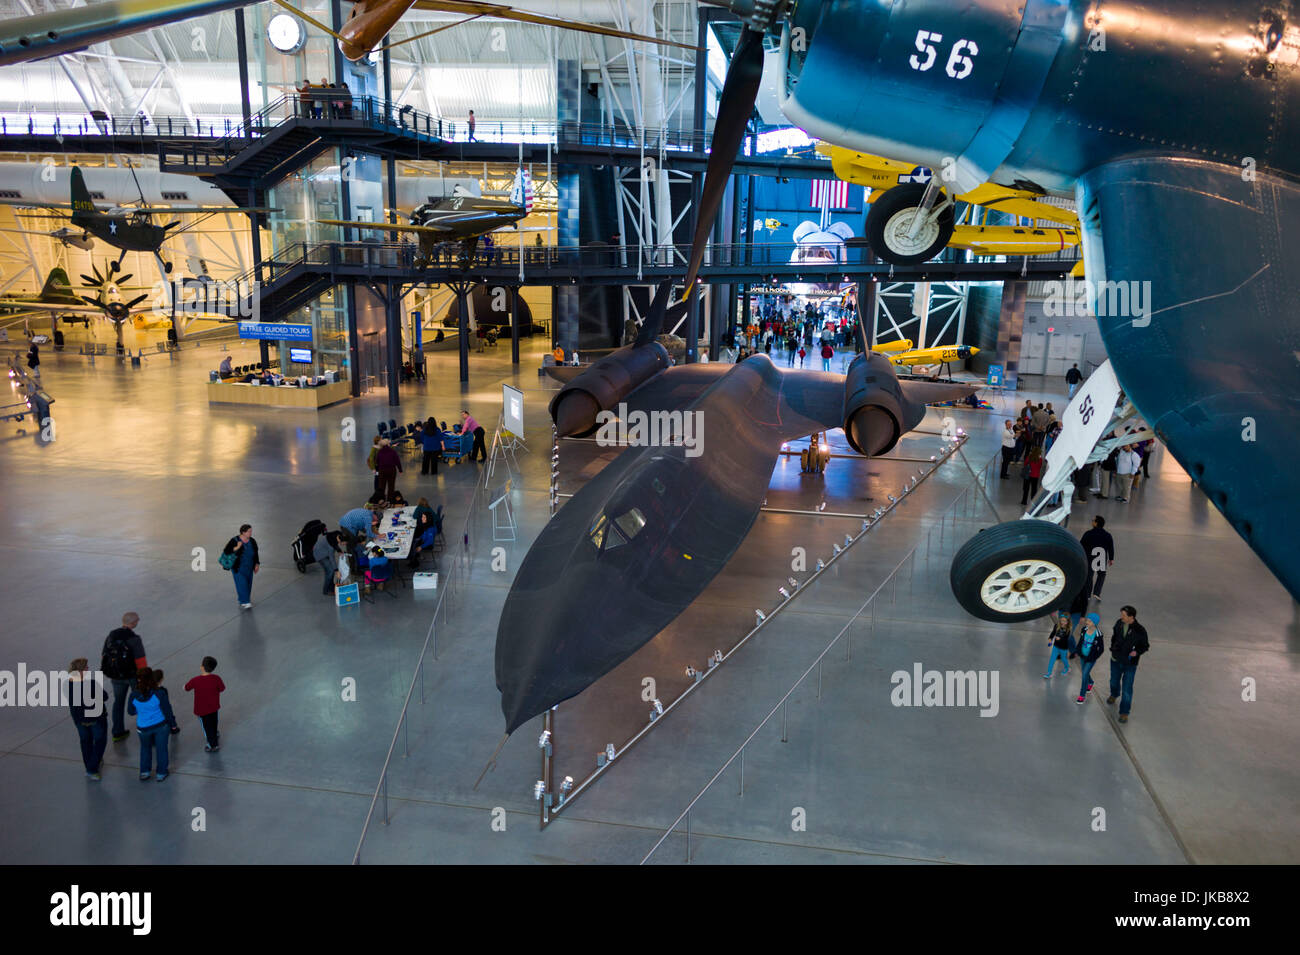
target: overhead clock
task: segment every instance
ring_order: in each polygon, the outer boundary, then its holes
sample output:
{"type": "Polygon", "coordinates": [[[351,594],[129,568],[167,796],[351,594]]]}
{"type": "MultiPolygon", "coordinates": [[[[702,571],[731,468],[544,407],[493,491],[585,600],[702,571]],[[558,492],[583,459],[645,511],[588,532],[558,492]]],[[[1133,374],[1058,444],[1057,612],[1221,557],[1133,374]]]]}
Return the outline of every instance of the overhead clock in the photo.
{"type": "Polygon", "coordinates": [[[267,37],[272,46],[280,52],[287,55],[298,52],[302,47],[306,38],[305,30],[302,23],[298,18],[286,13],[280,13],[270,19],[267,28],[267,37]]]}

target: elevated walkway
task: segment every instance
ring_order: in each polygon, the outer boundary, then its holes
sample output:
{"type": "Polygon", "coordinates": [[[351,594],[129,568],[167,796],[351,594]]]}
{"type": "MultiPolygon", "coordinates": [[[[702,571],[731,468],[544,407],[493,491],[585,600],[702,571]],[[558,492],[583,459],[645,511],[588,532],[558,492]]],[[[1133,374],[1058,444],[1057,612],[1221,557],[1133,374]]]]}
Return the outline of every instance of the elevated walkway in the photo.
{"type": "MultiPolygon", "coordinates": [[[[609,286],[650,283],[682,278],[688,245],[658,247],[650,250],[594,244],[581,248],[546,246],[496,247],[489,258],[481,253],[468,268],[461,267],[454,252],[425,262],[415,244],[354,241],[298,244],[261,264],[261,314],[264,321],[278,321],[337,284],[359,281],[438,285],[458,281],[496,285],[609,286]]],[[[772,282],[836,283],[872,278],[882,282],[1048,280],[1064,279],[1072,262],[1040,258],[1018,258],[1008,262],[956,261],[963,253],[947,249],[939,261],[904,267],[870,261],[870,249],[849,246],[846,262],[790,263],[792,244],[712,245],[700,273],[705,282],[721,284],[754,284],[772,282]]],[[[255,275],[250,271],[240,281],[251,281],[255,275]]]]}

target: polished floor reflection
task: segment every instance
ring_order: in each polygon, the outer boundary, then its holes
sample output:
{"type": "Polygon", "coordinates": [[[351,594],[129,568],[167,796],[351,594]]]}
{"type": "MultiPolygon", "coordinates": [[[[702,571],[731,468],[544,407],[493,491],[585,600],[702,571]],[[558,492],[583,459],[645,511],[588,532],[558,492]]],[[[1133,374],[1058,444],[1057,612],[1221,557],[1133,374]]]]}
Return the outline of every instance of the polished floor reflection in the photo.
{"type": "MultiPolygon", "coordinates": [[[[515,567],[546,520],[551,439],[538,341],[512,371],[507,343],[473,356],[468,389],[458,384],[454,354],[430,359],[430,381],[403,387],[401,409],[389,409],[383,392],[317,412],[208,406],[204,387],[217,348],[151,358],[142,368],[45,353],[44,384],[55,399],[55,440],[0,422],[6,621],[0,641],[0,670],[63,668],[76,655],[97,660],[102,639],[125,611],[136,610],[151,665],[163,668],[183,730],[172,742],[172,776],[163,784],[136,780],[137,739],[110,745],[102,783],[85,779],[67,711],[48,707],[0,707],[0,861],[78,863],[350,862],[438,595],[399,589],[397,598],[340,610],[320,595],[319,571],[294,569],[289,541],[311,517],[332,525],[371,490],[365,457],[378,420],[457,419],[466,408],[492,433],[505,381],[526,391],[527,446],[510,493],[520,525],[517,542],[494,544],[475,464],[446,467],[426,478],[411,455],[397,486],[447,507],[448,555],[464,554],[469,574],[437,639],[389,780],[391,822],[370,827],[363,862],[635,862],[642,856],[901,559],[916,548],[916,566],[853,630],[852,657],[826,661],[820,697],[807,685],[790,700],[786,734],[769,725],[748,749],[744,796],[725,778],[705,796],[692,820],[695,862],[1294,862],[1300,855],[1300,819],[1296,818],[1300,627],[1296,606],[1165,453],[1130,503],[1096,502],[1076,513],[1107,515],[1119,552],[1101,604],[1107,625],[1125,602],[1136,605],[1154,646],[1138,672],[1132,721],[1121,727],[1102,697],[1076,706],[1077,672],[1045,682],[1046,625],[1003,627],[967,618],[947,591],[948,557],[977,528],[1018,515],[1019,480],[994,481],[990,498],[970,494],[939,522],[998,447],[999,415],[951,411],[971,442],[662,723],[542,832],[531,790],[539,774],[538,719],[517,732],[476,791],[473,784],[504,728],[492,674],[496,619],[515,567]],[[919,663],[926,669],[998,671],[1001,700],[994,719],[969,708],[894,707],[890,675],[919,663]],[[211,654],[224,681],[221,751],[206,754],[184,685],[211,654]],[[265,556],[246,612],[216,554],[242,522],[250,523],[265,556]],[[506,831],[492,827],[496,808],[505,810],[506,831]]],[[[648,718],[639,690],[647,675],[674,696],[713,646],[731,647],[779,597],[796,546],[815,564],[857,521],[830,515],[870,511],[923,463],[834,459],[825,477],[801,476],[793,458],[777,464],[768,506],[732,563],[678,622],[617,671],[556,713],[557,776],[586,777],[606,736],[622,740],[648,718]]],[[[562,443],[561,490],[572,491],[606,456],[594,446],[562,443]]],[[[928,459],[939,439],[921,434],[901,446],[900,455],[928,459]]],[[[684,837],[670,839],[655,861],[681,861],[684,837]]]]}

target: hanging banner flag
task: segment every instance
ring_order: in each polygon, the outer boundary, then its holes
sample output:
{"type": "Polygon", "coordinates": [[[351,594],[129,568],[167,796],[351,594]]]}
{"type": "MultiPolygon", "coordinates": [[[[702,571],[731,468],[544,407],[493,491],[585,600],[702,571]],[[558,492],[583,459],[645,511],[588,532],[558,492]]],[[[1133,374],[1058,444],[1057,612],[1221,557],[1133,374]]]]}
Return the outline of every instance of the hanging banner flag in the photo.
{"type": "Polygon", "coordinates": [[[844,180],[811,180],[811,196],[810,203],[813,208],[820,208],[825,200],[829,195],[829,207],[839,209],[846,208],[849,203],[849,183],[844,180]]]}

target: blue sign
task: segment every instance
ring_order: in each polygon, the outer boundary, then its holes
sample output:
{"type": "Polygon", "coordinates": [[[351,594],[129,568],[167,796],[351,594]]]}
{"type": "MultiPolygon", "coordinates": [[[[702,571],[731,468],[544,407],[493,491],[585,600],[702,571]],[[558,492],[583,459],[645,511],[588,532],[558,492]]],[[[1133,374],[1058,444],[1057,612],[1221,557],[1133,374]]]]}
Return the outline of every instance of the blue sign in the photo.
{"type": "Polygon", "coordinates": [[[988,369],[988,378],[987,383],[989,387],[1002,387],[1004,378],[1004,366],[999,364],[991,364],[988,369]]]}
{"type": "Polygon", "coordinates": [[[240,339],[280,340],[312,342],[312,325],[266,323],[249,321],[239,321],[238,326],[240,339]]]}

